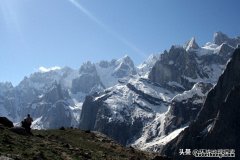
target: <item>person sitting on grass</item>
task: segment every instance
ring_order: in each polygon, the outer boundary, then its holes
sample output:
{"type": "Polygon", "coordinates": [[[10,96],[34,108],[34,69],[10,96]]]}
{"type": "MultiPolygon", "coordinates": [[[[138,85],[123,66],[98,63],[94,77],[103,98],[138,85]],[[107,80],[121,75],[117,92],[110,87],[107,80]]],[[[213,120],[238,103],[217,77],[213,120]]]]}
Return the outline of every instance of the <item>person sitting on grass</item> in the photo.
{"type": "Polygon", "coordinates": [[[22,123],[22,127],[25,128],[26,132],[32,135],[31,130],[31,125],[33,121],[33,120],[30,115],[29,113],[25,119],[24,117],[24,120],[20,123],[22,123]]]}

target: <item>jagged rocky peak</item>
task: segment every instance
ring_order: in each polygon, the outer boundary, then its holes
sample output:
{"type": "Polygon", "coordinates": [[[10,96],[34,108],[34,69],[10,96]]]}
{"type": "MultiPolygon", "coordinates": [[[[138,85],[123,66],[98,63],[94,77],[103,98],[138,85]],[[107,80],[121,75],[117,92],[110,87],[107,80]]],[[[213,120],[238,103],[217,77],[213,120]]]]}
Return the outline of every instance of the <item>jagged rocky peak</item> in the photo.
{"type": "Polygon", "coordinates": [[[90,62],[91,61],[88,61],[82,65],[79,70],[79,72],[80,74],[85,73],[89,74],[92,73],[96,73],[97,72],[96,69],[95,64],[90,62]]]}
{"type": "Polygon", "coordinates": [[[231,56],[234,50],[235,49],[231,46],[225,43],[221,44],[218,48],[219,48],[217,51],[220,56],[224,56],[229,58],[229,56],[231,56]]]}
{"type": "Polygon", "coordinates": [[[13,89],[13,86],[11,82],[0,82],[0,93],[4,91],[11,90],[9,89],[13,89]]]}
{"type": "Polygon", "coordinates": [[[7,88],[12,88],[13,86],[11,82],[0,82],[0,88],[6,87],[7,88]]]}
{"type": "Polygon", "coordinates": [[[112,64],[107,61],[103,61],[105,60],[99,62],[99,66],[103,68],[107,68],[112,64]]]}
{"type": "Polygon", "coordinates": [[[159,60],[160,56],[160,54],[151,54],[143,63],[138,66],[138,68],[141,68],[139,69],[146,67],[152,67],[156,62],[157,61],[159,60]]]}
{"type": "Polygon", "coordinates": [[[58,71],[62,72],[63,75],[69,74],[75,71],[73,70],[75,69],[73,69],[69,67],[66,66],[62,68],[58,71]]]}
{"type": "Polygon", "coordinates": [[[227,35],[219,31],[219,32],[214,33],[213,40],[214,43],[218,45],[220,45],[224,43],[225,43],[235,48],[240,44],[240,39],[239,37],[233,38],[228,37],[227,35]]]}
{"type": "Polygon", "coordinates": [[[220,45],[223,43],[228,41],[229,39],[229,37],[225,34],[219,31],[219,32],[214,33],[214,35],[213,40],[215,44],[220,45]]]}
{"type": "Polygon", "coordinates": [[[195,83],[201,81],[206,81],[207,78],[211,80],[207,82],[211,82],[215,83],[222,72],[224,68],[223,64],[224,66],[231,56],[234,50],[235,46],[240,43],[240,39],[236,38],[229,38],[224,34],[218,31],[215,35],[215,43],[218,44],[208,43],[204,47],[199,47],[194,38],[193,38],[184,46],[175,46],[177,45],[172,46],[168,52],[167,51],[162,54],[160,58],[155,64],[152,68],[147,77],[154,82],[164,85],[170,82],[175,82],[181,85],[185,90],[190,90],[195,83]]]}
{"type": "Polygon", "coordinates": [[[124,64],[127,65],[131,68],[134,68],[134,63],[131,58],[127,55],[125,55],[125,56],[117,60],[115,59],[110,60],[112,61],[107,61],[103,60],[98,63],[99,66],[103,68],[107,68],[111,66],[114,67],[118,67],[116,66],[124,64]]]}
{"type": "Polygon", "coordinates": [[[193,37],[185,44],[184,49],[185,47],[186,51],[197,49],[199,48],[199,46],[196,42],[195,37],[193,37]]]}
{"type": "Polygon", "coordinates": [[[143,63],[137,66],[138,72],[138,74],[144,77],[148,77],[150,71],[154,65],[159,59],[160,58],[160,54],[151,54],[143,63]]]}
{"type": "Polygon", "coordinates": [[[118,78],[122,78],[126,76],[131,75],[131,74],[134,75],[136,74],[136,71],[134,63],[130,57],[126,55],[124,57],[116,61],[115,62],[116,68],[114,69],[113,76],[117,77],[118,78]]]}
{"type": "Polygon", "coordinates": [[[116,60],[118,61],[116,62],[123,63],[127,64],[133,67],[134,65],[134,64],[131,58],[127,55],[123,56],[125,57],[118,59],[120,60],[116,60]]]}
{"type": "Polygon", "coordinates": [[[63,74],[65,76],[70,74],[71,71],[66,68],[60,69],[55,69],[53,70],[44,68],[49,71],[41,71],[35,72],[28,77],[24,77],[24,78],[19,84],[17,87],[19,89],[26,89],[24,90],[31,88],[37,90],[44,90],[50,87],[55,81],[59,82],[62,78],[63,74]]]}
{"type": "Polygon", "coordinates": [[[148,59],[143,62],[148,63],[153,63],[157,61],[158,59],[159,61],[160,55],[161,54],[152,54],[147,58],[148,59]]]}
{"type": "Polygon", "coordinates": [[[183,47],[179,46],[172,46],[169,52],[164,52],[166,53],[162,54],[160,60],[156,62],[149,74],[148,78],[154,82],[164,85],[168,83],[169,82],[176,82],[182,85],[186,89],[191,89],[193,85],[194,84],[188,84],[187,80],[184,82],[183,76],[190,77],[193,79],[197,78],[198,69],[196,59],[194,58],[194,54],[189,54],[183,47]]]}
{"type": "Polygon", "coordinates": [[[104,87],[97,72],[97,70],[95,64],[88,61],[81,66],[79,70],[79,76],[76,78],[72,80],[72,85],[71,89],[72,93],[76,94],[76,93],[80,92],[82,93],[89,94],[99,90],[103,89],[104,87]]]}
{"type": "Polygon", "coordinates": [[[55,81],[52,86],[44,96],[43,98],[46,99],[47,102],[51,102],[54,103],[59,100],[62,100],[66,98],[70,98],[67,91],[61,88],[63,87],[58,83],[55,81]]]}

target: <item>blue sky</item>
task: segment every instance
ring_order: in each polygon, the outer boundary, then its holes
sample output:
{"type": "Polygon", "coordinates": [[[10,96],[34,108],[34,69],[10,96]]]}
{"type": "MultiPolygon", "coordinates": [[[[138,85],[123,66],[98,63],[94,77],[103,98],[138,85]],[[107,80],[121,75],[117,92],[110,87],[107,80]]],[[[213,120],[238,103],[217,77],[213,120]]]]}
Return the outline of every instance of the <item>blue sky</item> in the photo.
{"type": "Polygon", "coordinates": [[[69,66],[73,68],[79,68],[82,63],[88,60],[95,62],[102,60],[110,60],[113,58],[119,58],[127,54],[133,59],[136,64],[141,63],[149,54],[161,52],[166,49],[169,49],[172,44],[182,44],[193,36],[196,37],[197,41],[200,45],[211,40],[214,32],[221,31],[232,37],[240,35],[240,22],[238,19],[240,12],[239,8],[240,4],[240,0],[0,0],[0,82],[7,81],[11,81],[14,85],[18,84],[23,77],[33,72],[37,71],[39,67],[65,66],[69,66]]]}

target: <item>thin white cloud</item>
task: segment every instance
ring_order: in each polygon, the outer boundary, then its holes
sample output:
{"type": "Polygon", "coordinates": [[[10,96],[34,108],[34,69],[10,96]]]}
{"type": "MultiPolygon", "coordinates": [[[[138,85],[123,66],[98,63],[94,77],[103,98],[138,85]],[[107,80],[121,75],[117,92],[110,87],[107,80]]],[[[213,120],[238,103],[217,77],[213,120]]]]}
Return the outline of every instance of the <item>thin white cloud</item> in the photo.
{"type": "Polygon", "coordinates": [[[145,58],[146,56],[146,54],[132,43],[130,42],[124,37],[119,34],[104,23],[98,19],[88,10],[79,3],[79,1],[75,0],[67,0],[70,2],[83,13],[89,18],[102,28],[107,32],[109,33],[118,40],[130,48],[134,51],[136,52],[145,58]]]}
{"type": "Polygon", "coordinates": [[[39,70],[38,68],[39,72],[43,73],[56,70],[60,70],[62,68],[58,66],[56,66],[47,68],[42,66],[40,68],[39,66],[39,70]]]}

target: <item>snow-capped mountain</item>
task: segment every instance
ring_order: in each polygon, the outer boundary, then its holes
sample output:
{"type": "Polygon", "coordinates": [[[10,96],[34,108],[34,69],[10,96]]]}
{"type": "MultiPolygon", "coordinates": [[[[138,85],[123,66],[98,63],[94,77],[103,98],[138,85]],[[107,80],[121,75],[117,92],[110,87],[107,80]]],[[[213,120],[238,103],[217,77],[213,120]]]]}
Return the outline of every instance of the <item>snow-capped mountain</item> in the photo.
{"type": "Polygon", "coordinates": [[[96,69],[101,80],[105,88],[111,87],[118,83],[118,81],[122,81],[127,80],[133,75],[136,75],[137,73],[136,68],[133,62],[129,56],[126,55],[122,58],[117,60],[113,60],[110,62],[104,61],[100,61],[100,62],[96,64],[96,69]]]}
{"type": "Polygon", "coordinates": [[[80,128],[86,130],[96,130],[106,134],[117,140],[119,142],[125,145],[129,144],[137,138],[141,136],[142,131],[142,127],[151,122],[155,119],[156,113],[160,114],[167,111],[167,106],[171,99],[176,93],[171,92],[163,88],[157,84],[155,84],[146,79],[136,77],[131,79],[126,83],[118,84],[98,94],[87,97],[83,105],[82,112],[80,120],[80,128]]]}
{"type": "MultiPolygon", "coordinates": [[[[201,47],[197,44],[195,39],[193,38],[183,46],[172,46],[170,50],[163,52],[151,68],[147,77],[143,74],[139,74],[126,81],[107,89],[103,92],[90,96],[86,99],[83,105],[80,121],[80,128],[100,131],[125,145],[131,145],[138,148],[148,150],[157,150],[161,146],[174,138],[195,119],[204,102],[208,92],[216,83],[219,77],[225,69],[225,65],[231,57],[235,46],[231,46],[232,41],[239,40],[228,38],[231,43],[225,41],[221,44],[217,44],[210,42],[201,47]]],[[[215,36],[214,39],[219,38],[215,36]]]]}
{"type": "Polygon", "coordinates": [[[193,37],[185,44],[184,49],[186,49],[186,51],[195,50],[199,49],[200,48],[196,42],[195,38],[193,37]]]}
{"type": "Polygon", "coordinates": [[[234,48],[226,43],[224,43],[218,46],[217,44],[209,43],[200,48],[196,47],[197,45],[194,39],[192,39],[188,43],[187,47],[185,46],[172,46],[170,50],[161,55],[161,60],[157,61],[153,67],[149,75],[149,79],[154,82],[161,84],[165,86],[169,86],[169,82],[173,82],[177,84],[182,86],[185,91],[191,89],[196,82],[216,83],[219,76],[224,69],[226,62],[230,59],[231,55],[234,50],[234,48]],[[193,45],[195,47],[190,47],[193,45]]]}
{"type": "Polygon", "coordinates": [[[56,67],[49,69],[41,67],[39,71],[32,74],[28,77],[26,77],[14,88],[11,83],[0,83],[0,115],[9,117],[16,123],[20,122],[29,112],[34,119],[33,128],[55,128],[63,126],[78,126],[82,105],[86,95],[101,91],[108,87],[116,84],[122,80],[128,80],[130,76],[136,74],[136,70],[133,61],[127,56],[125,56],[118,60],[112,60],[111,62],[103,61],[96,63],[87,62],[82,65],[78,71],[67,67],[62,68],[56,67]]]}

